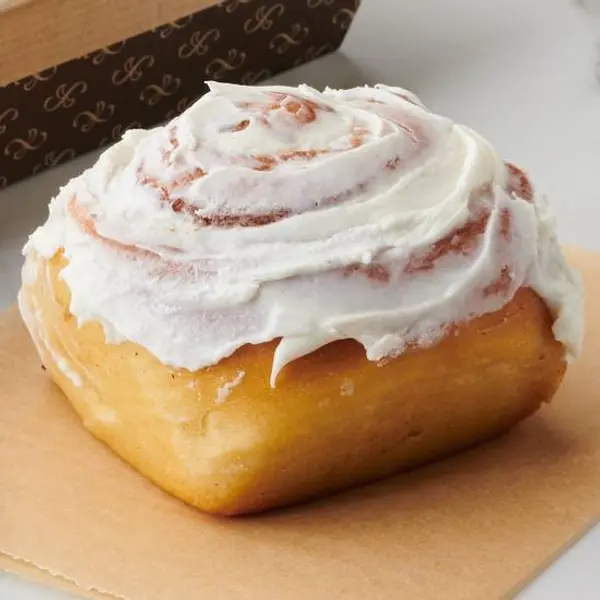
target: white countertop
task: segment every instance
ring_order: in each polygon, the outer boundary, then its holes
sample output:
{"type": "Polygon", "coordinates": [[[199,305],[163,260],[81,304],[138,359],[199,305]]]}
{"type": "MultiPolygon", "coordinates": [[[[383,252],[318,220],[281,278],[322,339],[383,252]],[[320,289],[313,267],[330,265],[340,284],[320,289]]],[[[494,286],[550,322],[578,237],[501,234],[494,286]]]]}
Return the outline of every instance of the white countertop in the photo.
{"type": "MultiPolygon", "coordinates": [[[[316,86],[343,87],[365,83],[383,82],[412,89],[433,109],[476,128],[497,146],[505,158],[525,166],[538,186],[548,192],[555,207],[562,240],[600,250],[598,227],[600,216],[600,85],[595,78],[596,37],[600,37],[600,24],[577,8],[572,0],[365,0],[342,51],[277,78],[279,82],[295,84],[303,81],[316,86]]],[[[29,231],[45,218],[47,202],[59,186],[95,159],[90,155],[0,192],[0,309],[13,301],[19,284],[20,250],[29,231]]],[[[520,600],[600,599],[600,525],[591,532],[519,596],[520,600]]],[[[68,596],[32,585],[0,572],[0,600],[62,600],[68,596]]],[[[584,0],[587,5],[600,5],[600,0],[584,0]]]]}

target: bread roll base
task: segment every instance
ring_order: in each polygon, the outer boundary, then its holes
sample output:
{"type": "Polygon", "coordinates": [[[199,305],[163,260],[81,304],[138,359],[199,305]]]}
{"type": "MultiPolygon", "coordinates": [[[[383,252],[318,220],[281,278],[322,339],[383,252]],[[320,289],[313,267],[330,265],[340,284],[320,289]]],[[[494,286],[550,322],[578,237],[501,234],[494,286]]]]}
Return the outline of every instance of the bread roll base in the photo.
{"type": "Polygon", "coordinates": [[[196,372],[166,366],[142,347],[133,343],[108,344],[100,323],[90,321],[80,326],[69,311],[70,295],[59,274],[67,261],[59,254],[49,261],[35,255],[28,258],[37,264],[35,279],[23,286],[21,301],[25,320],[48,371],[70,401],[87,428],[127,462],[166,491],[207,512],[230,515],[253,512],[289,504],[378,479],[482,441],[510,428],[553,397],[565,371],[564,347],[553,338],[551,317],[543,301],[530,289],[521,289],[507,307],[464,324],[432,348],[411,350],[380,365],[366,359],[363,347],[351,340],[332,343],[288,365],[279,376],[275,390],[270,387],[269,378],[276,341],[242,348],[216,365],[196,372]]]}

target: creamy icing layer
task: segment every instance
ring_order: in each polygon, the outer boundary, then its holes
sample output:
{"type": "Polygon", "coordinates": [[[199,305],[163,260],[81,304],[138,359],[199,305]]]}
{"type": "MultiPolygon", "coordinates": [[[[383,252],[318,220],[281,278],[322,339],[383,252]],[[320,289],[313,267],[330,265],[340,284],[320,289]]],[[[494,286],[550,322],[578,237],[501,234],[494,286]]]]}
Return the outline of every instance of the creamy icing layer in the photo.
{"type": "Polygon", "coordinates": [[[410,92],[384,86],[318,91],[308,87],[250,87],[211,83],[209,93],[163,128],[130,131],[90,169],[68,183],[52,201],[48,221],[33,233],[25,249],[49,258],[62,250],[69,261],[61,275],[71,291],[71,311],[81,323],[95,319],[103,325],[109,342],[130,340],[143,346],[168,365],[194,370],[217,363],[243,345],[280,339],[273,358],[272,385],[283,366],[331,341],[350,338],[362,343],[370,361],[397,355],[410,347],[431,345],[465,321],[505,306],[521,286],[530,286],[546,301],[555,317],[554,334],[572,356],[579,352],[582,337],[581,290],[577,276],[568,268],[556,240],[554,223],[546,199],[536,194],[524,173],[500,160],[491,146],[474,131],[431,113],[410,92]]]}

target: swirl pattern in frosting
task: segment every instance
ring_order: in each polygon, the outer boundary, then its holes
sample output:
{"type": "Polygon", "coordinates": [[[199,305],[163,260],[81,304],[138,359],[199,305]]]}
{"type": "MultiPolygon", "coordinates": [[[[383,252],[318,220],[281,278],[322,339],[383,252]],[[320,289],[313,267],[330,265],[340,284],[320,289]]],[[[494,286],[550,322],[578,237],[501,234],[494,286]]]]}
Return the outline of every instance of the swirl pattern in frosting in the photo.
{"type": "Polygon", "coordinates": [[[462,323],[506,305],[520,287],[530,286],[545,299],[555,317],[554,334],[574,356],[579,351],[582,333],[580,284],[560,253],[546,199],[536,194],[524,172],[500,160],[491,146],[475,132],[428,111],[415,96],[402,89],[381,86],[319,92],[309,87],[250,87],[210,83],[210,92],[169,124],[148,131],[134,130],[102,155],[95,165],[63,188],[51,204],[49,220],[32,235],[27,247],[48,258],[62,250],[69,262],[61,273],[71,292],[71,311],[81,321],[100,320],[110,341],[130,340],[146,347],[165,364],[194,370],[214,364],[244,345],[279,339],[273,360],[272,385],[285,364],[334,340],[353,339],[363,344],[368,359],[376,361],[395,356],[409,348],[430,346],[462,323]]]}

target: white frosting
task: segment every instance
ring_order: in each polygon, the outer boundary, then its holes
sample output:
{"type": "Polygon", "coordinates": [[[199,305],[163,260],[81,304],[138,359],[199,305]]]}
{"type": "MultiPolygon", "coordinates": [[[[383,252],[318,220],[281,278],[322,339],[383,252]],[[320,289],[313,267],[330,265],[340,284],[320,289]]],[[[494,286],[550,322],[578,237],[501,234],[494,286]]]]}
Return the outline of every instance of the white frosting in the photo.
{"type": "Polygon", "coordinates": [[[217,392],[217,396],[214,401],[217,404],[221,404],[227,400],[231,393],[233,389],[241,383],[245,376],[245,371],[240,370],[232,381],[225,382],[222,386],[218,388],[217,392]]]}
{"type": "Polygon", "coordinates": [[[319,92],[308,87],[248,87],[211,83],[211,91],[166,127],[130,131],[91,168],[67,184],[51,202],[49,220],[34,232],[26,248],[49,258],[62,249],[69,262],[61,274],[71,292],[71,312],[81,321],[100,320],[110,341],[130,340],[146,347],[165,364],[194,370],[214,364],[245,344],[256,344],[280,338],[273,360],[272,385],[285,364],[333,340],[353,338],[363,345],[371,361],[399,354],[409,345],[430,346],[456,324],[504,306],[521,286],[532,286],[546,301],[556,319],[553,332],[573,356],[579,352],[582,335],[580,283],[561,255],[547,203],[541,196],[527,199],[527,188],[512,185],[507,169],[490,145],[473,131],[427,111],[414,96],[404,90],[381,86],[319,92]]]}
{"type": "Polygon", "coordinates": [[[57,368],[77,387],[82,387],[83,383],[79,374],[71,367],[72,361],[61,354],[51,345],[41,326],[42,318],[39,308],[32,312],[26,307],[22,292],[18,293],[18,305],[33,342],[40,357],[47,352],[52,358],[57,368]]]}

